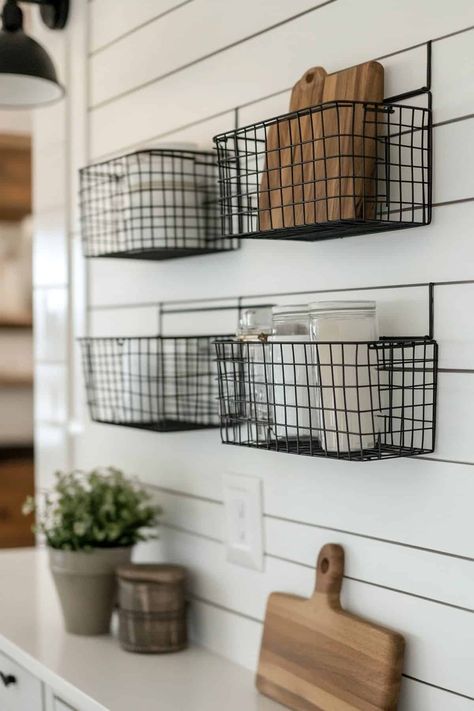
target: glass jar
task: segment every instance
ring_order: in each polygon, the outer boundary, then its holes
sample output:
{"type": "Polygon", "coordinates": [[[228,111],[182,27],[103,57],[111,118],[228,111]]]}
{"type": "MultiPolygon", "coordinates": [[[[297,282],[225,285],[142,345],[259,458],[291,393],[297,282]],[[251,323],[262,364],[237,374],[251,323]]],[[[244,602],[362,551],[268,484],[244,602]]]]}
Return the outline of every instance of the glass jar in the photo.
{"type": "Polygon", "coordinates": [[[378,331],[376,315],[376,303],[372,301],[327,301],[311,303],[309,307],[310,313],[310,323],[311,339],[317,341],[372,341],[378,339],[378,331]]]}
{"type": "Polygon", "coordinates": [[[315,342],[314,357],[316,406],[320,425],[320,439],[323,449],[328,452],[358,452],[376,447],[380,421],[380,410],[375,353],[367,343],[378,339],[378,332],[375,301],[335,301],[331,302],[318,302],[310,305],[310,339],[315,342]]]}
{"type": "Polygon", "coordinates": [[[241,386],[236,394],[234,406],[236,414],[239,418],[244,418],[247,422],[247,432],[251,441],[260,444],[268,441],[271,414],[267,394],[267,389],[265,379],[265,362],[264,357],[265,339],[271,333],[272,325],[272,307],[256,307],[242,311],[236,335],[239,341],[246,342],[242,347],[242,357],[240,378],[241,386]]]}
{"type": "Polygon", "coordinates": [[[270,345],[267,361],[268,380],[271,385],[273,421],[272,431],[276,439],[284,440],[289,449],[300,444],[303,440],[314,439],[317,433],[317,424],[314,418],[315,413],[312,408],[314,379],[311,365],[310,320],[308,305],[274,306],[272,321],[272,335],[269,340],[270,345]]]}
{"type": "Polygon", "coordinates": [[[260,334],[270,334],[272,330],[272,307],[257,307],[255,308],[245,309],[240,316],[236,335],[239,340],[259,340],[260,334]]]}
{"type": "Polygon", "coordinates": [[[308,305],[291,305],[287,306],[275,306],[272,310],[272,335],[277,336],[305,336],[307,341],[310,333],[310,315],[308,305]]]}

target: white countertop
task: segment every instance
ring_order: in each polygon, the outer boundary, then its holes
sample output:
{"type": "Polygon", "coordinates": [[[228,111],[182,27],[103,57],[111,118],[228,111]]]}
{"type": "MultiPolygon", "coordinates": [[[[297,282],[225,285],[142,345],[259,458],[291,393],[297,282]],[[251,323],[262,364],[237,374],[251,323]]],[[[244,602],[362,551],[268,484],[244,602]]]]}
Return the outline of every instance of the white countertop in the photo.
{"type": "Polygon", "coordinates": [[[192,647],[186,651],[167,655],[141,655],[124,652],[112,636],[92,637],[80,637],[67,634],[64,630],[59,605],[48,568],[46,551],[30,549],[0,551],[0,650],[25,667],[51,687],[68,702],[77,705],[81,711],[233,711],[277,711],[283,707],[257,694],[254,684],[254,676],[251,672],[199,647],[192,647]]]}

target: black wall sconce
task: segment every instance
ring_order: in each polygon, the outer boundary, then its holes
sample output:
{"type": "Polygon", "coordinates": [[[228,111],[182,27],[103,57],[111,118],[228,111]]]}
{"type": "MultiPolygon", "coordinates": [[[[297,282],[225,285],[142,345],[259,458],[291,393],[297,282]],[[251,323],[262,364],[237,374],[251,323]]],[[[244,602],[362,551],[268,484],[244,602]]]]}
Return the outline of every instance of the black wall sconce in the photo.
{"type": "MultiPolygon", "coordinates": [[[[54,65],[49,55],[42,46],[23,32],[23,13],[16,0],[6,0],[2,13],[2,29],[0,33],[0,108],[30,108],[53,103],[64,96],[65,90],[58,80],[54,65]]],[[[63,29],[67,22],[69,7],[69,0],[23,0],[39,6],[43,22],[51,29],[63,29]]]]}

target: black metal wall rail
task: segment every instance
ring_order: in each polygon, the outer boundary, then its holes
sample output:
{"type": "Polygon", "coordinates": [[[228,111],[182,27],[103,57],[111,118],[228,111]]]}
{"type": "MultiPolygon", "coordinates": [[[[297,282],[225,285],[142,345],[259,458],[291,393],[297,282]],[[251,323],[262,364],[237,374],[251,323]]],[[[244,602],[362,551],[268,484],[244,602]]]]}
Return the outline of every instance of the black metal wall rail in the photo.
{"type": "Polygon", "coordinates": [[[347,101],[334,101],[283,115],[218,135],[214,138],[218,157],[222,231],[224,235],[238,237],[293,239],[311,241],[427,225],[431,220],[432,194],[432,121],[430,83],[431,79],[431,43],[427,44],[427,77],[426,86],[386,100],[382,103],[347,101]],[[399,103],[423,94],[427,97],[427,108],[399,103]]]}
{"type": "Polygon", "coordinates": [[[239,247],[238,239],[222,236],[217,195],[217,167],[215,153],[161,148],[139,151],[83,168],[80,172],[80,194],[81,228],[84,253],[88,257],[109,257],[159,260],[233,250],[239,247]]]}

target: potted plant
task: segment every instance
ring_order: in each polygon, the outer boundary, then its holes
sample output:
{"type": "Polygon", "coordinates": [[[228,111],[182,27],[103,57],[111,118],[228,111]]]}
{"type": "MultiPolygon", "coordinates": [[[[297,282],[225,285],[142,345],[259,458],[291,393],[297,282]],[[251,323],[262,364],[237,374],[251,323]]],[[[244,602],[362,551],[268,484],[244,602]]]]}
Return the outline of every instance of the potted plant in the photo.
{"type": "Polygon", "coordinates": [[[24,514],[35,513],[37,519],[33,530],[45,538],[49,551],[50,566],[61,604],[67,631],[78,635],[94,635],[108,633],[115,599],[115,571],[118,566],[130,561],[132,548],[138,542],[157,537],[153,529],[158,523],[159,508],[151,503],[151,496],[141,485],[126,478],[119,469],[105,468],[87,472],[73,471],[69,473],[57,472],[54,486],[35,500],[31,497],[26,500],[23,509],[24,514]]]}

